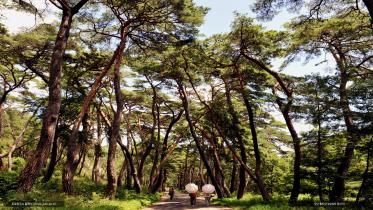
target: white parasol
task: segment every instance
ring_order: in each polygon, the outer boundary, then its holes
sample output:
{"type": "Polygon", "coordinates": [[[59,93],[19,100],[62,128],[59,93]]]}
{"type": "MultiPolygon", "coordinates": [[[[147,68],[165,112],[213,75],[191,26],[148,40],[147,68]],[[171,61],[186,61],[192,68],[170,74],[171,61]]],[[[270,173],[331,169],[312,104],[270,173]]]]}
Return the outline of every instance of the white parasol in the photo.
{"type": "Polygon", "coordinates": [[[198,186],[193,183],[190,183],[185,186],[185,190],[189,193],[196,193],[198,190],[198,186]]]}
{"type": "Polygon", "coordinates": [[[214,192],[215,191],[215,187],[213,185],[209,184],[205,184],[202,188],[202,191],[205,193],[209,193],[209,194],[214,192]]]}

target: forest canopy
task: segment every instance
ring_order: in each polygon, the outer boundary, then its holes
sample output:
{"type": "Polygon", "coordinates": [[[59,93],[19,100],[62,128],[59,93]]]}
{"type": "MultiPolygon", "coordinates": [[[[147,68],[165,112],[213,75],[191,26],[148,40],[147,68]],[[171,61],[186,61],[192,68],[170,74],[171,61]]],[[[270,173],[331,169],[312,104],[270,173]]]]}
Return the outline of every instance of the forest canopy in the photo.
{"type": "Polygon", "coordinates": [[[373,3],[369,0],[259,0],[246,2],[255,16],[236,12],[229,31],[203,37],[200,30],[210,9],[191,0],[51,0],[43,2],[35,0],[11,0],[0,3],[0,207],[7,207],[13,201],[65,201],[62,208],[105,209],[139,209],[160,199],[161,193],[172,187],[183,193],[186,184],[193,182],[201,189],[204,184],[213,184],[216,194],[215,204],[245,209],[258,204],[272,208],[276,205],[282,205],[284,209],[326,203],[342,204],[346,207],[368,208],[373,206],[373,174],[371,161],[373,153],[373,3]],[[3,15],[8,11],[26,13],[38,20],[33,27],[11,32],[3,15]],[[281,11],[287,11],[296,17],[286,22],[281,30],[267,29],[265,21],[275,21],[281,11]],[[292,75],[283,71],[291,64],[302,74],[292,75]],[[53,16],[54,22],[43,21],[53,16]],[[317,65],[310,65],[311,61],[317,61],[317,65]]]}

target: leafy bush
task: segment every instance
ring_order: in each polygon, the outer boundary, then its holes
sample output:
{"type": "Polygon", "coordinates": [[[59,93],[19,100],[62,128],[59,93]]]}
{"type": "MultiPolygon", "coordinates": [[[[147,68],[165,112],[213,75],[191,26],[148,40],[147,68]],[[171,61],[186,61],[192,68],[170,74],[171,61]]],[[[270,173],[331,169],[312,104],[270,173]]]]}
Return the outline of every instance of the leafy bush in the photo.
{"type": "Polygon", "coordinates": [[[24,158],[20,157],[17,157],[13,158],[13,163],[12,170],[19,172],[24,168],[26,164],[26,160],[24,158]]]}
{"type": "MultiPolygon", "coordinates": [[[[74,183],[75,195],[69,196],[61,192],[61,178],[53,178],[47,183],[36,183],[32,189],[32,191],[27,193],[19,193],[15,191],[16,183],[17,173],[13,172],[2,172],[0,175],[0,189],[3,189],[1,197],[2,197],[2,205],[0,202],[0,209],[8,203],[12,201],[64,201],[64,207],[60,207],[48,208],[51,209],[88,210],[92,209],[95,210],[138,210],[150,205],[161,197],[160,193],[155,194],[145,193],[141,194],[137,194],[133,191],[120,188],[118,190],[117,196],[115,200],[109,200],[104,197],[105,185],[95,185],[89,178],[83,177],[76,177],[74,183]]],[[[45,209],[42,207],[32,207],[33,210],[45,209]]]]}
{"type": "Polygon", "coordinates": [[[4,197],[8,191],[16,189],[17,185],[17,178],[18,174],[17,173],[12,171],[11,172],[7,172],[3,171],[1,172],[0,173],[0,197],[4,197]]]}

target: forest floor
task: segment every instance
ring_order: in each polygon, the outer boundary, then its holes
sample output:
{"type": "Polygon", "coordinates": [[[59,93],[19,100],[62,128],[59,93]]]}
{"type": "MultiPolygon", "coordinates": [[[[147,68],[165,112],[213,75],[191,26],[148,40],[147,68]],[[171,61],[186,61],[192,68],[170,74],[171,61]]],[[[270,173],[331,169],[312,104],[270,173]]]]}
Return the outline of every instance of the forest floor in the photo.
{"type": "Polygon", "coordinates": [[[176,192],[175,191],[175,196],[173,200],[170,200],[168,194],[166,194],[162,197],[161,201],[155,203],[151,206],[144,209],[142,210],[188,210],[192,209],[203,210],[232,210],[232,208],[225,207],[212,205],[208,206],[206,206],[205,202],[204,197],[197,197],[197,201],[195,206],[191,206],[190,204],[189,195],[184,193],[176,192]]]}

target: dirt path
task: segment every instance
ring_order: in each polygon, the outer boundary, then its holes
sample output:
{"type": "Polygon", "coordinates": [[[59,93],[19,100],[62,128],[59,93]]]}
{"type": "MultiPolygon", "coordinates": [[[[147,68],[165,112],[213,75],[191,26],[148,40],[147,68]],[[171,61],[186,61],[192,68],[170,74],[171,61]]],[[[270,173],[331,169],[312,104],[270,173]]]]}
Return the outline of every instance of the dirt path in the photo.
{"type": "Polygon", "coordinates": [[[205,210],[233,210],[230,208],[219,206],[206,206],[205,202],[204,197],[198,197],[197,200],[195,207],[190,205],[189,195],[187,194],[176,192],[175,195],[174,199],[172,201],[170,200],[168,195],[167,194],[162,197],[161,201],[155,203],[151,206],[147,208],[143,209],[144,210],[188,210],[192,209],[205,210]]]}

